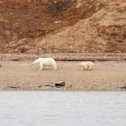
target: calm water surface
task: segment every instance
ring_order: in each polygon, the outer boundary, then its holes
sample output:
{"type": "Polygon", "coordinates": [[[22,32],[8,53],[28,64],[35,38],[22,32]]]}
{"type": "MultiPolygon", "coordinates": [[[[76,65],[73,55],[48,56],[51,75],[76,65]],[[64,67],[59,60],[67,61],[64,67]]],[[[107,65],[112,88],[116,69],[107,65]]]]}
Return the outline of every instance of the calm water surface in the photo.
{"type": "Polygon", "coordinates": [[[0,92],[0,126],[126,126],[126,92],[73,92],[0,92]]]}

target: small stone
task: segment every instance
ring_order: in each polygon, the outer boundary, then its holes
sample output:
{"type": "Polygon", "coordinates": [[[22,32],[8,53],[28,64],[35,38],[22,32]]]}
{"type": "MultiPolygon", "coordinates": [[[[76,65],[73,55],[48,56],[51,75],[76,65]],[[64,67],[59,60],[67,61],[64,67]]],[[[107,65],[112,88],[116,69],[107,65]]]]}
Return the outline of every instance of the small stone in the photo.
{"type": "Polygon", "coordinates": [[[0,66],[1,67],[2,67],[1,63],[0,66]]]}
{"type": "Polygon", "coordinates": [[[14,61],[20,61],[20,59],[14,58],[10,60],[14,61]]]}
{"type": "Polygon", "coordinates": [[[9,87],[14,89],[19,88],[21,87],[17,86],[9,86],[9,87]]]}
{"type": "Polygon", "coordinates": [[[70,85],[66,88],[68,89],[72,89],[72,85],[70,85]]]}
{"type": "Polygon", "coordinates": [[[42,87],[42,85],[38,85],[38,87],[42,87]]]}
{"type": "Polygon", "coordinates": [[[47,84],[48,85],[38,85],[39,89],[41,87],[51,87],[51,88],[55,86],[51,85],[47,84]]]}

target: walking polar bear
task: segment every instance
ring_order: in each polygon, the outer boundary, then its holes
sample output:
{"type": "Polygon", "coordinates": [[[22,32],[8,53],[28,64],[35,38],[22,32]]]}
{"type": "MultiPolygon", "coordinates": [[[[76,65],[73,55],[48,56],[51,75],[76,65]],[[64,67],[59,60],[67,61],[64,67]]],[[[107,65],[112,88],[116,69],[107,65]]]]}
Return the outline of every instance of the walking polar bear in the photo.
{"type": "Polygon", "coordinates": [[[47,57],[49,58],[38,58],[37,60],[33,61],[32,65],[33,64],[39,63],[40,67],[40,71],[41,70],[45,67],[43,66],[49,66],[53,69],[56,70],[57,68],[56,62],[53,58],[47,57]]]}
{"type": "Polygon", "coordinates": [[[80,65],[83,69],[84,70],[93,70],[95,68],[95,64],[91,61],[83,61],[85,62],[81,62],[80,65]]]}

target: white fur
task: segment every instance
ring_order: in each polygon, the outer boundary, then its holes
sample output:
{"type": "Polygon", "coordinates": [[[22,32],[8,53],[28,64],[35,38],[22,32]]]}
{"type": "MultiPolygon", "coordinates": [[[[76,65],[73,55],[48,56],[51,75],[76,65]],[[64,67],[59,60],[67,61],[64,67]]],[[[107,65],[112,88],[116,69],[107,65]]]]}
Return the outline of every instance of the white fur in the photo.
{"type": "Polygon", "coordinates": [[[95,68],[95,64],[91,61],[83,61],[85,62],[81,62],[80,65],[83,69],[84,70],[93,70],[95,68]]]}
{"type": "Polygon", "coordinates": [[[40,66],[40,70],[42,70],[45,65],[47,66],[51,66],[55,71],[57,68],[56,61],[52,58],[48,57],[50,58],[38,58],[37,60],[33,61],[32,65],[33,64],[39,63],[40,66]]]}

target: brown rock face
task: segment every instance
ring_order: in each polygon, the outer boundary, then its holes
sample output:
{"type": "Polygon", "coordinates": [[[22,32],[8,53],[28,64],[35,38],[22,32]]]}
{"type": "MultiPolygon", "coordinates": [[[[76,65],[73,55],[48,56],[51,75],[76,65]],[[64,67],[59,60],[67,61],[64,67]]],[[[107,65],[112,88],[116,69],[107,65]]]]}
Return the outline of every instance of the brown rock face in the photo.
{"type": "Polygon", "coordinates": [[[53,53],[60,52],[65,53],[70,52],[68,53],[101,52],[126,52],[126,1],[124,0],[64,0],[40,0],[42,1],[36,0],[26,0],[22,1],[18,0],[14,0],[10,3],[8,0],[4,0],[0,2],[0,53],[29,53],[33,54],[48,53],[53,53]]]}

